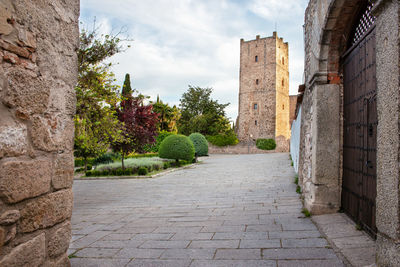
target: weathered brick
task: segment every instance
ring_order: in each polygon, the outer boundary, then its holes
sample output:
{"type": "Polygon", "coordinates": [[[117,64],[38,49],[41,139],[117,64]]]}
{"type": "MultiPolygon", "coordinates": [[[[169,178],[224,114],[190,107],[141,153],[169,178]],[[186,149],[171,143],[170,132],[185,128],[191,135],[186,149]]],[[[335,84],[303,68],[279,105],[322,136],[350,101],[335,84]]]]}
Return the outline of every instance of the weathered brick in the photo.
{"type": "Polygon", "coordinates": [[[46,254],[45,247],[45,234],[43,233],[24,243],[19,245],[13,249],[10,253],[4,256],[2,260],[0,260],[0,266],[15,267],[26,266],[30,266],[34,267],[43,266],[45,259],[46,254]]]}
{"type": "Polygon", "coordinates": [[[39,198],[32,200],[23,207],[21,211],[21,217],[18,230],[21,232],[31,232],[37,229],[48,227],[56,224],[65,220],[71,216],[72,210],[72,189],[65,189],[67,190],[58,191],[54,193],[48,194],[39,198]]]}
{"type": "Polygon", "coordinates": [[[71,153],[64,153],[66,154],[61,154],[56,157],[53,168],[54,172],[52,179],[52,185],[55,189],[59,189],[68,188],[72,186],[74,173],[74,161],[73,154],[71,153]]]}
{"type": "Polygon", "coordinates": [[[0,181],[0,196],[8,203],[14,203],[33,197],[38,196],[49,191],[50,190],[51,172],[51,165],[47,160],[39,159],[40,160],[22,161],[13,161],[2,164],[0,168],[0,177],[3,177],[0,181]]]}

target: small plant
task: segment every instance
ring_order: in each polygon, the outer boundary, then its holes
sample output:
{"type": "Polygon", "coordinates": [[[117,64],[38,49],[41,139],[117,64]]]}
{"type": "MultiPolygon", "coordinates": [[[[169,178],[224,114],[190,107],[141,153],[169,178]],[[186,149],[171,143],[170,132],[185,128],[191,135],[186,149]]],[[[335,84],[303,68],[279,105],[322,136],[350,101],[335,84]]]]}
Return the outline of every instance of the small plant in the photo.
{"type": "Polygon", "coordinates": [[[306,217],[310,217],[311,215],[311,213],[307,210],[309,209],[304,208],[303,207],[302,212],[305,216],[306,217]]]}
{"type": "Polygon", "coordinates": [[[296,175],[295,178],[294,182],[297,186],[298,184],[298,180],[299,182],[298,175],[296,175]]]}
{"type": "Polygon", "coordinates": [[[159,157],[169,159],[175,159],[176,163],[178,163],[180,159],[190,161],[194,159],[195,150],[194,146],[192,142],[187,136],[181,135],[170,135],[164,139],[160,146],[159,151],[159,157]]]}
{"type": "Polygon", "coordinates": [[[148,169],[145,167],[140,167],[138,170],[138,175],[147,175],[148,173],[148,169]]]}
{"type": "Polygon", "coordinates": [[[296,191],[299,195],[300,194],[303,193],[301,191],[301,187],[298,185],[297,184],[296,191]]]}
{"type": "Polygon", "coordinates": [[[170,162],[164,162],[163,167],[163,169],[167,169],[170,168],[171,165],[170,162]]]}
{"type": "Polygon", "coordinates": [[[86,171],[85,176],[89,177],[92,176],[92,171],[86,171]]]}
{"type": "Polygon", "coordinates": [[[358,231],[362,231],[363,229],[363,227],[359,224],[358,223],[355,225],[355,229],[358,231]]]}
{"type": "Polygon", "coordinates": [[[276,147],[276,143],[274,139],[257,139],[256,143],[256,147],[259,149],[266,150],[274,150],[276,147]]]}
{"type": "Polygon", "coordinates": [[[294,164],[292,160],[291,162],[291,166],[295,165],[294,164]]]}
{"type": "Polygon", "coordinates": [[[116,175],[119,176],[125,175],[124,174],[124,170],[122,168],[118,168],[116,171],[116,175]]]}

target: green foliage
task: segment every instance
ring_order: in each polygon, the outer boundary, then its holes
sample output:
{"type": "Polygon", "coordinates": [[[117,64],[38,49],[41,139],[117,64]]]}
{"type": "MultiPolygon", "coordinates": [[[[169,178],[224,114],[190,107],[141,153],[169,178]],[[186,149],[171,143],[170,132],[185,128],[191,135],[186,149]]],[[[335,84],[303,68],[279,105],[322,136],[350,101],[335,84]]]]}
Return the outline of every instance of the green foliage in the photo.
{"type": "Polygon", "coordinates": [[[296,174],[294,182],[297,186],[298,184],[298,180],[299,182],[298,178],[298,174],[297,176],[296,174]]]}
{"type": "Polygon", "coordinates": [[[180,100],[181,117],[178,121],[178,132],[187,135],[196,132],[198,132],[204,135],[213,135],[222,134],[231,129],[229,121],[225,116],[225,112],[224,109],[230,104],[219,104],[218,101],[211,99],[212,88],[204,88],[189,86],[188,91],[183,94],[180,100]]]}
{"type": "MultiPolygon", "coordinates": [[[[77,167],[83,167],[85,164],[85,159],[80,157],[76,157],[74,160],[74,166],[77,167]]],[[[95,159],[93,158],[87,158],[87,164],[95,165],[94,162],[95,159]]]]}
{"type": "Polygon", "coordinates": [[[182,160],[192,161],[194,157],[195,151],[194,146],[191,140],[187,136],[181,135],[170,135],[164,139],[160,146],[159,151],[159,158],[174,159],[177,161],[182,160]]]}
{"type": "Polygon", "coordinates": [[[304,208],[303,207],[302,212],[306,217],[310,217],[311,215],[310,211],[307,210],[309,209],[304,208]]]}
{"type": "Polygon", "coordinates": [[[138,175],[147,175],[148,173],[148,169],[145,167],[140,167],[138,170],[138,175]]]}
{"type": "Polygon", "coordinates": [[[233,130],[231,130],[224,134],[220,134],[212,136],[207,136],[207,140],[212,144],[216,146],[223,147],[223,146],[234,145],[238,144],[239,141],[236,135],[233,130]]]}
{"type": "Polygon", "coordinates": [[[158,155],[158,153],[147,153],[143,154],[131,154],[126,157],[127,158],[150,158],[157,157],[158,155]]]}
{"type": "Polygon", "coordinates": [[[86,160],[89,157],[95,157],[104,154],[109,147],[110,143],[121,138],[120,124],[116,117],[115,106],[119,99],[119,87],[113,84],[115,81],[114,74],[110,71],[111,63],[104,63],[112,56],[122,51],[121,40],[115,36],[107,35],[97,36],[96,29],[90,32],[84,29],[80,33],[80,45],[77,52],[78,56],[78,81],[75,89],[77,102],[76,103],[76,114],[74,119],[75,127],[75,137],[74,142],[75,156],[82,157],[86,160]]]}
{"type": "Polygon", "coordinates": [[[104,154],[97,157],[94,161],[94,165],[105,164],[114,162],[114,158],[115,159],[121,156],[120,155],[116,153],[112,153],[108,152],[104,154]]]}
{"type": "Polygon", "coordinates": [[[301,187],[298,185],[297,184],[296,191],[298,194],[301,194],[301,187]]]}
{"type": "Polygon", "coordinates": [[[256,147],[259,149],[266,150],[274,150],[276,147],[276,143],[274,139],[257,139],[256,143],[256,147]]]}
{"type": "Polygon", "coordinates": [[[170,162],[164,162],[163,169],[167,169],[170,168],[171,165],[170,162]]]}
{"type": "Polygon", "coordinates": [[[178,131],[177,126],[177,121],[179,120],[181,113],[180,115],[180,111],[175,105],[172,107],[167,104],[168,103],[163,103],[158,96],[156,102],[151,102],[153,109],[154,112],[159,114],[157,126],[157,131],[160,132],[166,131],[167,132],[172,132],[176,133],[178,131]]]}
{"type": "Polygon", "coordinates": [[[153,152],[158,152],[160,145],[165,138],[171,135],[173,135],[176,133],[165,131],[160,131],[162,132],[158,132],[155,143],[151,145],[147,146],[146,151],[153,152]]]}
{"type": "Polygon", "coordinates": [[[202,134],[198,133],[193,133],[189,135],[190,140],[192,141],[195,149],[195,155],[199,157],[202,156],[207,156],[208,154],[208,143],[206,139],[202,134]]]}
{"type": "Polygon", "coordinates": [[[358,231],[362,231],[363,229],[363,227],[359,224],[358,223],[355,225],[355,229],[358,231]]]}

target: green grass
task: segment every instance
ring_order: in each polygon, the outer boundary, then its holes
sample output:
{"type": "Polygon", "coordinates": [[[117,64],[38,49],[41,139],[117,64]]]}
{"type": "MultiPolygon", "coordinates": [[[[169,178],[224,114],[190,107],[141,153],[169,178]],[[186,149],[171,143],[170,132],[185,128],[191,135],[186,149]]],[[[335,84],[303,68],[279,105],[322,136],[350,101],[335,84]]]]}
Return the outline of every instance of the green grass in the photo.
{"type": "Polygon", "coordinates": [[[309,209],[304,208],[303,207],[302,212],[306,217],[310,217],[311,215],[311,213],[307,210],[309,209]]]}
{"type": "Polygon", "coordinates": [[[68,257],[69,259],[78,257],[73,253],[72,255],[71,253],[68,257]]]}
{"type": "Polygon", "coordinates": [[[298,185],[296,188],[296,192],[299,194],[303,193],[301,191],[301,187],[298,185]]]}
{"type": "MultiPolygon", "coordinates": [[[[175,160],[169,160],[161,159],[157,157],[152,157],[150,158],[129,158],[125,160],[124,161],[125,168],[136,168],[145,167],[149,169],[153,166],[157,166],[159,169],[163,167],[163,162],[168,161],[172,162],[175,160]]],[[[115,169],[123,167],[121,161],[116,161],[116,162],[108,164],[102,164],[97,166],[96,170],[115,169]]]]}
{"type": "Polygon", "coordinates": [[[294,182],[297,186],[298,184],[298,180],[299,182],[298,178],[298,174],[297,176],[296,174],[294,182]]]}

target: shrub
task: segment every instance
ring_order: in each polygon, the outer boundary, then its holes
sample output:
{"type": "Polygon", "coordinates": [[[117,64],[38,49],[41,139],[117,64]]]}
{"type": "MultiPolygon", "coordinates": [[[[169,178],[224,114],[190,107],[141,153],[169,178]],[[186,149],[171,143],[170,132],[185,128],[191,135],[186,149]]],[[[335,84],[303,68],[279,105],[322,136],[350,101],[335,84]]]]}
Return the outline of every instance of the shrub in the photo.
{"type": "Polygon", "coordinates": [[[94,165],[105,164],[111,163],[115,161],[114,160],[116,157],[117,159],[119,154],[115,153],[112,153],[108,152],[94,159],[94,165]]]}
{"type": "Polygon", "coordinates": [[[148,174],[148,169],[145,167],[140,167],[138,170],[138,174],[140,175],[144,175],[148,174]]]}
{"type": "Polygon", "coordinates": [[[191,140],[187,136],[181,135],[170,135],[164,139],[160,146],[159,151],[159,158],[175,159],[177,163],[180,159],[189,161],[193,160],[195,152],[194,146],[191,140]]]}
{"type": "Polygon", "coordinates": [[[87,165],[87,170],[90,171],[88,170],[92,170],[93,166],[90,164],[87,165]]]}
{"type": "Polygon", "coordinates": [[[239,141],[237,138],[236,134],[232,131],[229,132],[224,134],[222,134],[211,136],[207,136],[207,140],[212,144],[219,147],[231,145],[236,145],[239,141]]]}
{"type": "MultiPolygon", "coordinates": [[[[75,158],[74,161],[74,166],[77,167],[83,167],[85,165],[84,162],[84,158],[75,158]]],[[[94,161],[94,158],[87,158],[87,164],[93,165],[94,161]]]]}
{"type": "Polygon", "coordinates": [[[208,154],[208,143],[206,139],[202,134],[198,133],[191,133],[193,134],[189,135],[190,140],[192,141],[195,149],[195,155],[200,157],[201,156],[207,156],[208,154]]]}
{"type": "Polygon", "coordinates": [[[87,171],[85,174],[85,176],[89,177],[92,176],[92,171],[87,171]]]}
{"type": "Polygon", "coordinates": [[[256,143],[256,147],[259,149],[266,150],[274,150],[276,147],[276,143],[274,139],[257,139],[256,143]]]}
{"type": "Polygon", "coordinates": [[[121,176],[124,175],[124,170],[122,168],[118,168],[117,170],[116,168],[116,174],[117,176],[121,176]]]}
{"type": "Polygon", "coordinates": [[[175,135],[175,133],[171,132],[169,132],[164,130],[157,133],[159,134],[156,137],[155,143],[151,145],[146,145],[145,147],[145,151],[152,152],[158,152],[159,150],[160,145],[165,138],[171,135],[175,135]]]}
{"type": "Polygon", "coordinates": [[[158,155],[158,153],[154,152],[155,153],[151,152],[150,153],[140,154],[131,154],[126,157],[126,159],[131,158],[148,158],[157,157],[158,155]]]}
{"type": "Polygon", "coordinates": [[[163,167],[163,169],[167,169],[170,168],[171,165],[170,162],[164,162],[163,167]]]}

